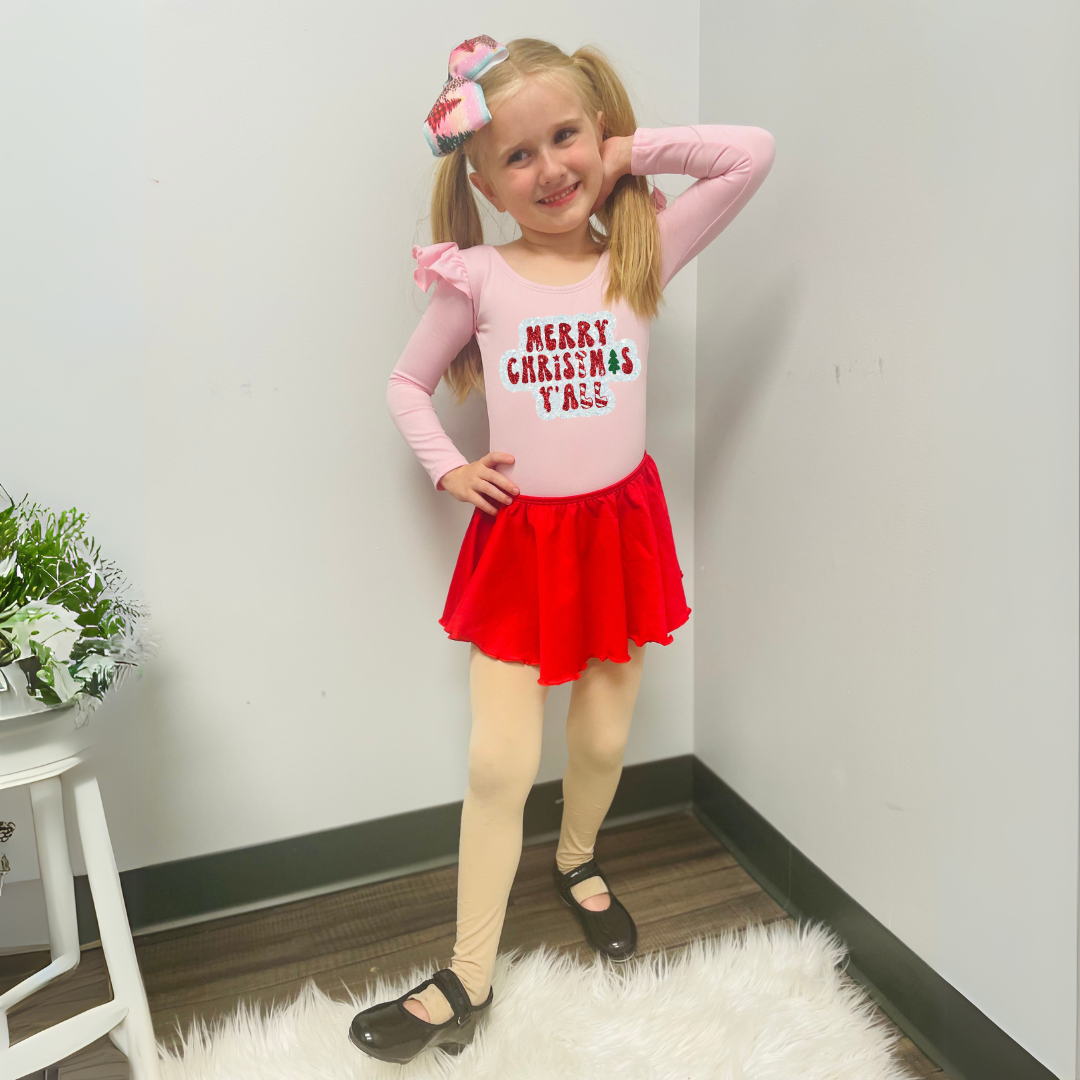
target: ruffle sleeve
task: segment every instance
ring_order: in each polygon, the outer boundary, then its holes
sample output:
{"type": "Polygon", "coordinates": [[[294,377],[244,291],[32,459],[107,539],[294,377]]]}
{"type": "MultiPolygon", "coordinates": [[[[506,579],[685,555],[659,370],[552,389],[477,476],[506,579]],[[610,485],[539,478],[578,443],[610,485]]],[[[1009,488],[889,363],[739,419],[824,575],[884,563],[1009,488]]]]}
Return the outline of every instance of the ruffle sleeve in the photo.
{"type": "Polygon", "coordinates": [[[444,430],[432,402],[432,396],[449,365],[475,333],[475,318],[473,296],[464,259],[455,243],[447,242],[426,247],[414,246],[413,254],[419,264],[413,275],[417,285],[426,292],[434,281],[436,287],[423,315],[390,375],[387,388],[387,403],[395,424],[426,470],[437,490],[442,488],[441,479],[448,471],[468,463],[444,430]]]}
{"type": "Polygon", "coordinates": [[[418,245],[413,247],[412,253],[418,264],[414,274],[414,280],[420,289],[426,292],[435,281],[442,279],[463,293],[472,301],[473,295],[466,266],[459,247],[455,242],[449,241],[422,247],[418,245]]]}

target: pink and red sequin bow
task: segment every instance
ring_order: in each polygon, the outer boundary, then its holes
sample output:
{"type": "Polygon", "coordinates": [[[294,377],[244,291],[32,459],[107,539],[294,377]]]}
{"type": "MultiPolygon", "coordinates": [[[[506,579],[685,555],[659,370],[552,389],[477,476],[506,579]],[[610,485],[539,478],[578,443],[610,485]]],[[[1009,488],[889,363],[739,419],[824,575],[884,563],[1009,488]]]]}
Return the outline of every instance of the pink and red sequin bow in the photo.
{"type": "Polygon", "coordinates": [[[475,80],[482,72],[508,58],[508,49],[488,36],[482,35],[465,41],[451,51],[448,69],[448,79],[424,123],[424,134],[436,158],[449,155],[491,119],[481,87],[475,80]]]}

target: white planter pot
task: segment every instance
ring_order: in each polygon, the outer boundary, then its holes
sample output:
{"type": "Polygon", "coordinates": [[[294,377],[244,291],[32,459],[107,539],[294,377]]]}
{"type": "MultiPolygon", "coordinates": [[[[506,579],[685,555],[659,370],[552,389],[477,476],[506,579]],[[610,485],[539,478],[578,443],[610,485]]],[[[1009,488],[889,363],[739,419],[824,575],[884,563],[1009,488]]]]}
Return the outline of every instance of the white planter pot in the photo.
{"type": "Polygon", "coordinates": [[[8,779],[31,772],[48,771],[48,767],[71,759],[87,749],[96,740],[97,726],[92,721],[76,727],[77,710],[72,703],[48,707],[28,694],[26,675],[16,663],[0,669],[5,688],[0,689],[0,786],[8,786],[8,779]]]}

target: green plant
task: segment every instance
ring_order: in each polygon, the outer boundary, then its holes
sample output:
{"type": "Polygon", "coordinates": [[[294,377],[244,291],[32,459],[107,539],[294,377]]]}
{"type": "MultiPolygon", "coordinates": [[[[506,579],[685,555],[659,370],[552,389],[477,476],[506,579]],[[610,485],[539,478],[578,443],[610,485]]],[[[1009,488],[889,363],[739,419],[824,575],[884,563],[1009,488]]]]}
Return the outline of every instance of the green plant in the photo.
{"type": "Polygon", "coordinates": [[[148,651],[145,609],[124,596],[128,588],[115,564],[102,559],[99,546],[86,531],[87,516],[73,508],[57,514],[25,499],[16,505],[0,486],[0,495],[8,504],[0,513],[0,666],[19,662],[28,676],[28,691],[44,704],[55,705],[72,701],[92,708],[127,670],[137,667],[148,651]]]}

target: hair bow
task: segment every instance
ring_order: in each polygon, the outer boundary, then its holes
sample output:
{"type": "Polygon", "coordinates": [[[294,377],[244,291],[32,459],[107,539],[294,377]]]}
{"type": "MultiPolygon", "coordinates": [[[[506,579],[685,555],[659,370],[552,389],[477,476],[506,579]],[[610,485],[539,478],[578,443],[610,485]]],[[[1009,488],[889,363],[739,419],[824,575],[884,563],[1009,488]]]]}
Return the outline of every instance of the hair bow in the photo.
{"type": "Polygon", "coordinates": [[[424,134],[436,158],[449,155],[479,129],[491,120],[482,89],[475,80],[483,71],[508,58],[508,49],[488,36],[482,35],[465,40],[451,52],[446,83],[424,123],[424,134]]]}

